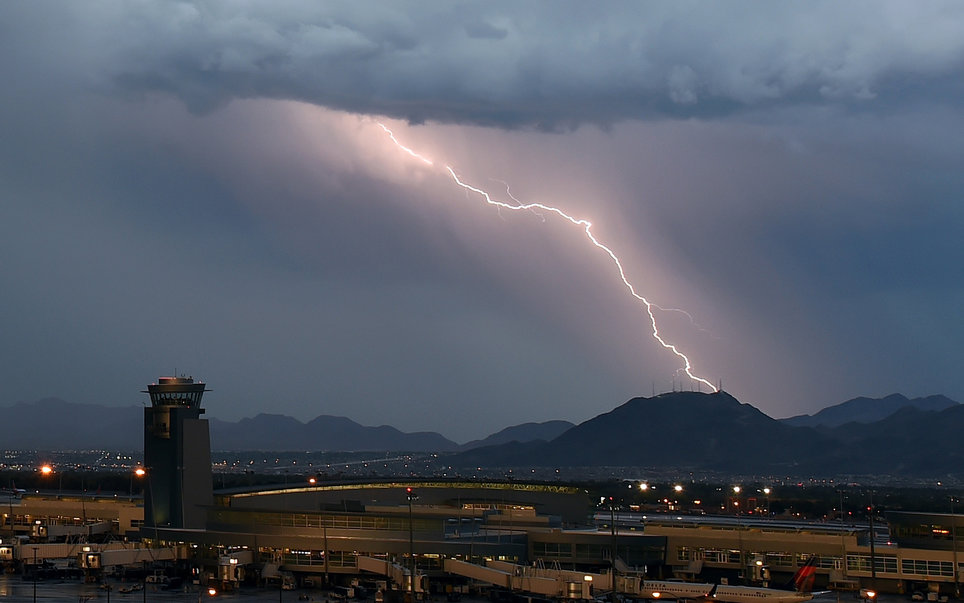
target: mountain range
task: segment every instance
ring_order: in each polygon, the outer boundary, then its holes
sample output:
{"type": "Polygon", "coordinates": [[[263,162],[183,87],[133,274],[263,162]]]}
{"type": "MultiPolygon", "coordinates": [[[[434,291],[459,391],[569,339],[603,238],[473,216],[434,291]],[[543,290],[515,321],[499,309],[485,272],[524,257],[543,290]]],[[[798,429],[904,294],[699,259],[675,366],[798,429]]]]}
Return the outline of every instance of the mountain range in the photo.
{"type": "MultiPolygon", "coordinates": [[[[760,472],[791,475],[814,473],[852,474],[881,473],[912,476],[944,476],[957,474],[964,465],[964,445],[958,436],[964,428],[964,406],[943,396],[909,399],[896,393],[883,399],[857,398],[812,414],[776,420],[726,393],[677,392],[633,399],[578,426],[562,420],[511,426],[486,438],[460,445],[434,432],[405,433],[389,426],[367,427],[344,417],[321,415],[306,423],[284,415],[263,414],[233,422],[210,418],[212,446],[215,450],[385,451],[423,451],[449,453],[453,466],[671,467],[691,471],[760,472]]],[[[143,408],[77,404],[49,398],[0,408],[0,441],[6,449],[141,449],[143,444],[143,408]]]]}
{"type": "MultiPolygon", "coordinates": [[[[514,441],[551,440],[573,426],[570,422],[556,420],[508,427],[483,439],[460,445],[435,432],[403,432],[391,426],[363,426],[345,417],[321,415],[306,423],[285,415],[264,413],[235,422],[210,417],[209,422],[213,450],[331,451],[410,451],[452,452],[514,441]]],[[[58,398],[46,398],[30,403],[21,402],[7,407],[0,407],[0,447],[10,449],[68,450],[97,449],[139,450],[143,448],[143,406],[116,407],[93,404],[71,403],[58,398]]]]}
{"type": "Polygon", "coordinates": [[[800,415],[780,420],[791,426],[838,427],[847,423],[871,423],[883,420],[900,410],[908,406],[927,411],[941,411],[958,404],[958,403],[942,395],[934,395],[926,397],[910,399],[900,394],[892,394],[880,399],[859,397],[834,406],[827,407],[813,415],[800,415]]]}
{"type": "MultiPolygon", "coordinates": [[[[958,436],[964,428],[964,405],[953,403],[942,410],[930,410],[930,402],[923,402],[924,409],[917,408],[912,400],[881,420],[852,421],[838,426],[795,426],[785,420],[776,420],[725,393],[676,392],[647,398],[635,398],[609,412],[577,425],[553,440],[476,448],[460,454],[448,462],[455,466],[524,466],[591,467],[612,466],[739,474],[843,476],[875,474],[906,478],[956,479],[964,476],[964,442],[958,436]]],[[[876,400],[864,399],[848,406],[848,410],[865,405],[867,413],[853,413],[854,418],[876,417],[876,400]]]]}

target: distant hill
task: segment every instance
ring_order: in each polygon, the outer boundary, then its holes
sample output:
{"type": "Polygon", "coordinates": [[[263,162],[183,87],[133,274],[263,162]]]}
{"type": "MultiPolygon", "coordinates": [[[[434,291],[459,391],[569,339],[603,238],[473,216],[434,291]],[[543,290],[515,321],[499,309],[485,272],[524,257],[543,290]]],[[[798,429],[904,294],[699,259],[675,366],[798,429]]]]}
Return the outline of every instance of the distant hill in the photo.
{"type": "Polygon", "coordinates": [[[900,394],[893,394],[884,398],[876,399],[861,397],[855,398],[834,406],[828,407],[812,415],[800,415],[780,420],[782,423],[793,426],[828,427],[837,427],[851,422],[862,423],[871,423],[885,419],[903,408],[910,407],[926,411],[941,411],[947,408],[958,405],[958,403],[942,395],[935,395],[910,399],[900,394]]]}
{"type": "Polygon", "coordinates": [[[607,413],[596,417],[571,429],[548,444],[540,456],[547,463],[556,465],[578,461],[588,465],[624,465],[637,466],[656,465],[697,468],[712,470],[741,467],[747,470],[768,467],[790,468],[799,464],[801,450],[830,443],[829,439],[814,432],[785,426],[748,404],[742,404],[726,392],[704,394],[693,392],[675,392],[649,398],[635,398],[607,413]]]}
{"type": "Polygon", "coordinates": [[[139,450],[143,448],[143,411],[141,406],[116,407],[91,404],[76,404],[57,398],[46,398],[30,403],[21,402],[8,407],[0,407],[0,446],[9,449],[71,450],[92,449],[103,447],[124,450],[139,450]]]}
{"type": "Polygon", "coordinates": [[[876,474],[908,478],[964,479],[964,440],[958,437],[964,428],[964,405],[955,404],[939,411],[905,407],[883,420],[871,423],[849,423],[836,427],[795,427],[771,418],[725,393],[676,392],[648,398],[635,398],[617,408],[574,427],[549,442],[512,443],[469,450],[448,460],[454,467],[624,467],[746,474],[843,476],[876,474]]]}
{"type": "MultiPolygon", "coordinates": [[[[442,452],[456,450],[459,445],[434,432],[404,433],[392,427],[365,427],[346,418],[322,415],[305,424],[293,418],[281,415],[261,414],[235,423],[209,418],[212,448],[218,450],[391,451],[421,451],[442,452]]],[[[47,398],[30,403],[18,403],[8,407],[0,407],[0,447],[11,449],[71,450],[102,448],[124,450],[143,450],[143,408],[139,406],[116,407],[68,402],[58,398],[47,398]]]]}
{"type": "Polygon", "coordinates": [[[499,458],[523,466],[577,466],[672,467],[680,469],[730,470],[737,466],[742,471],[769,469],[791,472],[801,470],[808,459],[799,452],[815,446],[831,446],[834,440],[813,430],[786,426],[724,392],[709,394],[693,392],[675,392],[648,398],[635,398],[607,413],[598,416],[572,428],[547,443],[520,448],[521,455],[508,459],[498,447],[471,450],[458,456],[456,462],[466,459],[464,465],[488,465],[487,458],[499,458]]]}
{"type": "Polygon", "coordinates": [[[458,445],[437,433],[431,432],[404,433],[393,427],[387,426],[369,427],[361,425],[345,417],[321,415],[307,423],[282,415],[261,414],[233,423],[214,419],[210,420],[212,447],[218,450],[284,450],[325,451],[421,451],[444,452],[457,450],[458,445]]]}
{"type": "Polygon", "coordinates": [[[844,471],[870,473],[937,478],[964,477],[964,442],[960,437],[964,424],[964,405],[956,404],[940,411],[921,410],[912,406],[906,406],[881,421],[866,424],[854,422],[840,426],[829,432],[843,444],[832,461],[844,471]]]}
{"type": "Polygon", "coordinates": [[[460,450],[465,450],[514,442],[524,443],[539,440],[549,441],[557,437],[574,426],[572,422],[558,420],[539,423],[531,422],[509,427],[489,436],[485,439],[471,441],[460,446],[460,450]]]}

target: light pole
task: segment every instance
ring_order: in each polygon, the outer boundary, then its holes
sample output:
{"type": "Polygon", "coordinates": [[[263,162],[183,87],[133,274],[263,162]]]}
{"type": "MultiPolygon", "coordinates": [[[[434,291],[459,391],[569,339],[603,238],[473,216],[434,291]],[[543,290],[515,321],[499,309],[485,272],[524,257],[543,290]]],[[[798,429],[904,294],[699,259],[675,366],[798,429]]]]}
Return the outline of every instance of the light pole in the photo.
{"type": "Polygon", "coordinates": [[[418,498],[411,486],[406,488],[409,511],[409,522],[410,568],[410,581],[409,586],[410,602],[414,602],[415,594],[414,587],[416,568],[414,553],[413,517],[413,501],[418,498]]]}
{"type": "Polygon", "coordinates": [[[143,477],[147,473],[142,467],[138,467],[130,474],[129,502],[132,502],[133,496],[133,480],[135,476],[139,478],[143,477]]]}
{"type": "Polygon", "coordinates": [[[740,516],[740,498],[739,496],[742,489],[739,485],[733,487],[733,491],[736,497],[734,504],[736,508],[738,537],[739,543],[738,572],[738,576],[742,578],[744,575],[744,555],[742,541],[742,528],[740,516]]]}
{"type": "MultiPolygon", "coordinates": [[[[618,546],[617,543],[617,532],[615,510],[615,502],[613,497],[609,497],[609,503],[611,515],[611,537],[612,541],[611,562],[611,574],[615,581],[616,571],[616,559],[618,546]]],[[[616,586],[614,582],[612,586],[616,586]]]]}
{"type": "Polygon", "coordinates": [[[288,477],[288,469],[282,469],[284,480],[284,486],[281,494],[282,502],[283,512],[287,513],[287,499],[288,477]]]}
{"type": "Polygon", "coordinates": [[[951,530],[953,557],[954,589],[955,598],[959,599],[960,597],[959,572],[958,563],[958,555],[956,539],[956,528],[955,503],[959,502],[958,497],[950,496],[951,514],[951,530]]]}
{"type": "MultiPolygon", "coordinates": [[[[40,471],[44,477],[49,476],[55,472],[52,466],[48,464],[46,464],[41,467],[40,471]]],[[[57,471],[58,479],[58,499],[62,498],[62,472],[57,471]]]]}
{"type": "Polygon", "coordinates": [[[875,528],[874,519],[875,511],[873,503],[873,490],[870,493],[870,506],[868,507],[869,515],[870,537],[871,570],[871,588],[877,593],[876,572],[875,535],[875,528]]]}
{"type": "MultiPolygon", "coordinates": [[[[329,586],[329,546],[327,532],[327,520],[325,514],[320,517],[323,530],[324,550],[324,570],[325,574],[324,583],[326,588],[329,586]]],[[[315,476],[310,476],[308,479],[308,483],[313,487],[317,485],[319,479],[315,476]]]]}
{"type": "Polygon", "coordinates": [[[770,487],[764,487],[763,492],[766,496],[767,503],[766,506],[767,517],[770,518],[770,495],[772,491],[770,487]]]}

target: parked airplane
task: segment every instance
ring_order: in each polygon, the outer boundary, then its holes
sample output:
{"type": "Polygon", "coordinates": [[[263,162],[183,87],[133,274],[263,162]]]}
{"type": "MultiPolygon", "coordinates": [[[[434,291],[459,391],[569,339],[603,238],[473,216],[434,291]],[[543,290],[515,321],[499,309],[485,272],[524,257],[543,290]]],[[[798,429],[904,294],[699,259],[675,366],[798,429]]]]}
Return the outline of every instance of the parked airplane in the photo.
{"type": "Polygon", "coordinates": [[[13,496],[19,498],[26,493],[26,490],[15,486],[15,482],[11,481],[11,487],[4,487],[0,488],[0,493],[2,493],[9,496],[13,496]]]}
{"type": "Polygon", "coordinates": [[[641,587],[643,597],[653,599],[664,599],[718,601],[729,603],[798,603],[811,600],[814,596],[812,589],[816,567],[816,557],[811,557],[795,574],[791,583],[797,590],[785,590],[769,588],[669,581],[657,581],[645,580],[641,587]]]}

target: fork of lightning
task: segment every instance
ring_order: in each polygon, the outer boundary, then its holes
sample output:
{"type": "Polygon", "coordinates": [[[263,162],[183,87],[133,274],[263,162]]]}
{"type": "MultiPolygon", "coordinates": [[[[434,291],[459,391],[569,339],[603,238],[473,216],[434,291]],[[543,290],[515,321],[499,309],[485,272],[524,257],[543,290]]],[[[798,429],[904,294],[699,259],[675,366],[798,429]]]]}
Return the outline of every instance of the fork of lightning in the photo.
{"type": "MultiPolygon", "coordinates": [[[[613,250],[598,240],[592,232],[592,223],[587,220],[573,217],[559,208],[539,203],[518,203],[514,205],[493,199],[487,191],[469,184],[460,179],[453,168],[444,164],[444,171],[456,185],[479,196],[489,205],[502,209],[513,211],[541,211],[554,214],[580,228],[591,244],[606,254],[612,261],[624,286],[634,298],[641,302],[648,316],[652,337],[664,348],[676,356],[682,363],[681,371],[694,381],[707,385],[714,393],[718,390],[710,381],[695,374],[689,357],[664,338],[659,329],[654,309],[662,309],[639,293],[627,277],[622,264],[613,250]]],[[[403,152],[428,166],[435,166],[433,161],[401,143],[390,129],[381,123],[377,125],[387,134],[392,142],[403,152]]],[[[668,311],[681,311],[672,308],[668,311]]]]}

